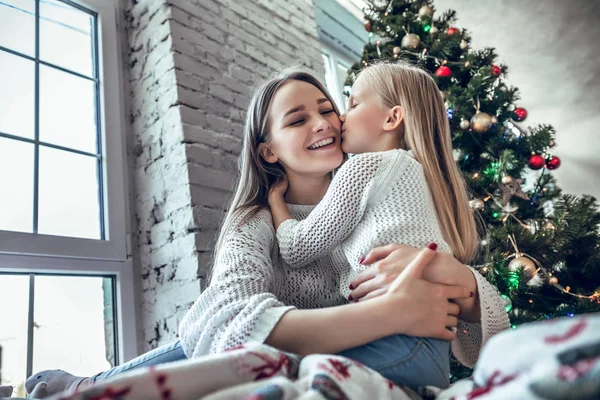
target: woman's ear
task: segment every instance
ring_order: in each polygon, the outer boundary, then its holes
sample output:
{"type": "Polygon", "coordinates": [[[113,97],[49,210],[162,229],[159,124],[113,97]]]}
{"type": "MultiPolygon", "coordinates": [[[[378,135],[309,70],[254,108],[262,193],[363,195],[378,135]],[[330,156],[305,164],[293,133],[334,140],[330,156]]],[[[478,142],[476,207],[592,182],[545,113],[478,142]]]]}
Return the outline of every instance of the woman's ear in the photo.
{"type": "Polygon", "coordinates": [[[273,152],[269,144],[263,142],[259,144],[259,152],[261,156],[266,162],[270,163],[274,163],[278,162],[278,158],[273,152]]]}
{"type": "Polygon", "coordinates": [[[401,106],[395,106],[390,109],[386,120],[383,127],[384,131],[394,131],[398,129],[401,125],[404,119],[403,112],[401,106]]]}

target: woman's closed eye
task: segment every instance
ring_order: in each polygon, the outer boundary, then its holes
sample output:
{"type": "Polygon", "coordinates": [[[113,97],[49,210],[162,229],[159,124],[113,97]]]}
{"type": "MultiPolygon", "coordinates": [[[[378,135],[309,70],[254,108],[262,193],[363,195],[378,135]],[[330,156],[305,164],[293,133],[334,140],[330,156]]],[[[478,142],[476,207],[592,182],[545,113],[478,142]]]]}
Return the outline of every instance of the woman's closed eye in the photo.
{"type": "Polygon", "coordinates": [[[322,115],[326,115],[334,112],[334,110],[332,109],[326,109],[328,110],[324,110],[320,112],[322,115]]]}

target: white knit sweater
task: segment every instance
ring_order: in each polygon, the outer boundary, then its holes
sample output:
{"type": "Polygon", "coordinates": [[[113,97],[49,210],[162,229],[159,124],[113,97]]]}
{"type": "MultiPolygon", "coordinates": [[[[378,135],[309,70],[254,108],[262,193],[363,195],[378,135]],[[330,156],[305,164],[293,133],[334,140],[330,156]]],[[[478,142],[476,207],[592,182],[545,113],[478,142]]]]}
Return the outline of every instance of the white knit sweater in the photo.
{"type": "Polygon", "coordinates": [[[315,259],[330,252],[333,248],[341,244],[348,261],[356,273],[365,269],[358,261],[374,247],[395,243],[421,248],[433,242],[438,244],[439,251],[451,253],[450,247],[444,240],[433,201],[422,166],[414,159],[411,152],[400,149],[381,152],[365,153],[353,157],[344,164],[335,175],[323,199],[305,220],[289,219],[283,222],[277,230],[277,237],[281,254],[285,262],[292,267],[301,267],[315,259]]]}
{"type": "MultiPolygon", "coordinates": [[[[180,339],[185,353],[189,358],[212,354],[240,345],[249,341],[264,342],[281,317],[290,309],[314,309],[341,305],[348,302],[340,289],[340,282],[346,282],[351,271],[340,247],[336,248],[329,254],[315,260],[303,268],[293,268],[283,262],[279,254],[270,212],[264,208],[250,220],[237,228],[228,237],[213,268],[211,283],[199,297],[184,318],[179,329],[180,339]]],[[[453,351],[459,361],[470,366],[474,365],[482,345],[490,337],[508,327],[508,320],[503,303],[496,289],[473,269],[478,286],[482,318],[481,324],[470,324],[460,320],[457,338],[453,344],[453,351]]],[[[293,216],[299,220],[307,217],[315,206],[288,205],[293,216]]]]}

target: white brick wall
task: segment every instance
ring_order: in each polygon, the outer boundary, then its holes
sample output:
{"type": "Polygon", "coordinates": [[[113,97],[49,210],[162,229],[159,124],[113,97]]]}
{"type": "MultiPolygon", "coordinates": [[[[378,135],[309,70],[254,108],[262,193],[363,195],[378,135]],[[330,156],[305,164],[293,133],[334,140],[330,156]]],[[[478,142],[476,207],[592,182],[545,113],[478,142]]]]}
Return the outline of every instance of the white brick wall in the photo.
{"type": "Polygon", "coordinates": [[[243,124],[252,86],[282,66],[302,64],[323,74],[312,0],[258,0],[139,0],[127,3],[127,53],[130,97],[129,164],[133,170],[131,180],[135,267],[140,278],[140,304],[143,351],[174,340],[179,322],[200,291],[199,277],[206,277],[216,236],[223,214],[223,209],[235,179],[235,161],[241,148],[243,124]]]}

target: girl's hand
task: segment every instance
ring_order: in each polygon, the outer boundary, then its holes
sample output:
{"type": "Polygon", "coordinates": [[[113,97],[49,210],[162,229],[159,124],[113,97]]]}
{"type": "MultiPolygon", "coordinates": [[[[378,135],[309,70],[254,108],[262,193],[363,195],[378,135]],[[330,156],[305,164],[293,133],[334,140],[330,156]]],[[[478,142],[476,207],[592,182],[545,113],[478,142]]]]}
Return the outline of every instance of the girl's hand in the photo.
{"type": "MultiPolygon", "coordinates": [[[[365,300],[379,296],[386,292],[389,286],[419,253],[419,249],[399,244],[393,244],[376,248],[370,251],[362,262],[366,265],[371,264],[369,268],[358,275],[351,283],[351,297],[355,300],[365,300]]],[[[460,317],[470,322],[479,322],[480,314],[476,280],[471,271],[463,264],[447,253],[436,253],[423,272],[423,279],[433,283],[456,286],[461,286],[469,290],[471,298],[457,301],[461,309],[460,317]]]]}
{"type": "Polygon", "coordinates": [[[273,201],[282,200],[288,188],[288,181],[286,177],[285,177],[271,187],[268,197],[269,204],[271,205],[273,201]]]}
{"type": "Polygon", "coordinates": [[[431,283],[424,280],[423,275],[427,265],[433,260],[436,255],[434,251],[426,248],[420,251],[417,255],[388,286],[387,290],[379,297],[372,301],[379,303],[376,308],[380,307],[384,313],[384,318],[389,324],[389,334],[403,334],[418,337],[430,337],[452,341],[456,336],[455,332],[449,329],[457,326],[459,309],[458,305],[449,300],[468,298],[471,294],[466,288],[458,286],[451,286],[431,283]]]}

